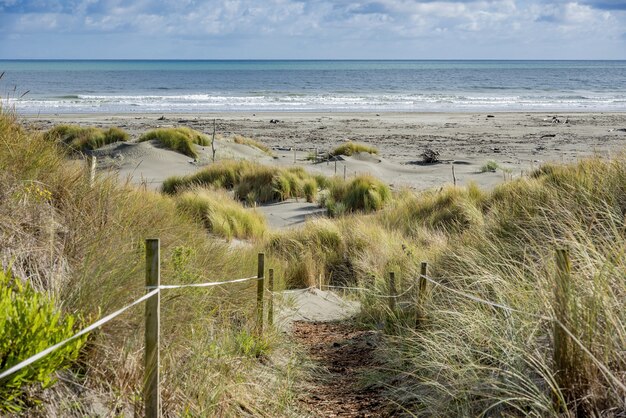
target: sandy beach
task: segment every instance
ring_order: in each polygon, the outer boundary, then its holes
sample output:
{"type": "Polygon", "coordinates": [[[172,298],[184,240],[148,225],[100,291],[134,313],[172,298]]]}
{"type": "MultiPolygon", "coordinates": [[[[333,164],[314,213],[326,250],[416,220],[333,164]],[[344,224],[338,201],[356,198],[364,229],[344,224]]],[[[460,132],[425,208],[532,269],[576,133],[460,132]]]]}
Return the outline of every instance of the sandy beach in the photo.
{"type": "MultiPolygon", "coordinates": [[[[621,152],[626,141],[626,113],[492,113],[273,113],[225,113],[194,115],[154,114],[84,114],[24,116],[23,121],[33,128],[45,130],[63,122],[104,127],[117,126],[127,130],[134,140],[149,129],[160,127],[187,126],[208,134],[212,133],[214,118],[218,135],[225,138],[240,135],[256,139],[273,149],[274,158],[239,144],[218,142],[218,158],[250,159],[269,164],[294,165],[294,147],[297,163],[314,172],[343,176],[344,168],[348,177],[358,173],[370,173],[397,188],[406,187],[421,190],[440,186],[453,181],[452,164],[458,185],[472,181],[482,186],[491,187],[509,177],[515,177],[545,162],[570,162],[582,157],[597,155],[605,157],[621,152]],[[309,160],[316,149],[321,155],[347,140],[365,143],[379,148],[379,155],[347,157],[337,163],[331,162],[315,163],[309,160]],[[441,164],[423,165],[421,155],[427,148],[439,152],[441,164]],[[480,168],[490,160],[496,161],[502,170],[481,173],[480,168]]],[[[209,161],[210,149],[199,150],[201,157],[197,164],[191,164],[188,157],[142,144],[138,147],[114,148],[100,152],[103,156],[117,157],[118,163],[114,165],[122,177],[130,177],[133,182],[146,182],[156,188],[163,179],[171,175],[188,174],[209,161]]],[[[113,166],[104,164],[101,168],[113,166]]]]}

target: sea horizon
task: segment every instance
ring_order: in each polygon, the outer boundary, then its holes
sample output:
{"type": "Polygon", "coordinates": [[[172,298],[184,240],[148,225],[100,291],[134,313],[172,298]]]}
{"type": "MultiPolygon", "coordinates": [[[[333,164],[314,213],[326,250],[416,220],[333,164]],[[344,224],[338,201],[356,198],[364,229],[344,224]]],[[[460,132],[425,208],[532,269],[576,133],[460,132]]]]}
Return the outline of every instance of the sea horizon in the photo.
{"type": "Polygon", "coordinates": [[[389,60],[353,59],[338,60],[320,59],[209,59],[0,59],[0,73],[5,72],[0,84],[4,102],[22,114],[75,113],[179,113],[275,111],[280,112],[415,112],[536,111],[569,112],[601,111],[626,112],[626,60],[542,60],[458,59],[389,60]]]}

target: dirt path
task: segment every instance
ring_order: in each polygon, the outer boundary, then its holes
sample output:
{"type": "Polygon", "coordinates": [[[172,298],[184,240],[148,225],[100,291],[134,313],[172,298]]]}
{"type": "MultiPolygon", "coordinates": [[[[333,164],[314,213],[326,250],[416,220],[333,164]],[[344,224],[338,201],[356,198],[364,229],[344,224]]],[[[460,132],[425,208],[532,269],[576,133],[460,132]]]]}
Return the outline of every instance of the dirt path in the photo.
{"type": "Polygon", "coordinates": [[[387,408],[388,404],[382,396],[378,387],[360,387],[358,383],[360,374],[377,365],[373,354],[379,338],[375,331],[363,331],[346,322],[313,322],[297,321],[292,324],[292,334],[296,341],[308,348],[310,357],[319,365],[323,372],[313,377],[308,391],[302,397],[301,401],[312,411],[320,417],[388,417],[392,415],[387,408]]]}

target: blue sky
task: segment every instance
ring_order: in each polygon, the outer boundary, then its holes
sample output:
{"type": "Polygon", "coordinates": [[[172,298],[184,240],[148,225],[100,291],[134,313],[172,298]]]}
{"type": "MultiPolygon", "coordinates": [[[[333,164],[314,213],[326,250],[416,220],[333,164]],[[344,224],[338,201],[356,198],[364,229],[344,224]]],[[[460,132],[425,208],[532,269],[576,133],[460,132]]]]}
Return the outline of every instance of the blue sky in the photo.
{"type": "Polygon", "coordinates": [[[344,0],[229,0],[225,1],[191,0],[0,0],[0,58],[175,59],[267,59],[283,58],[304,59],[394,59],[626,59],[626,0],[386,0],[366,1],[344,0]]]}

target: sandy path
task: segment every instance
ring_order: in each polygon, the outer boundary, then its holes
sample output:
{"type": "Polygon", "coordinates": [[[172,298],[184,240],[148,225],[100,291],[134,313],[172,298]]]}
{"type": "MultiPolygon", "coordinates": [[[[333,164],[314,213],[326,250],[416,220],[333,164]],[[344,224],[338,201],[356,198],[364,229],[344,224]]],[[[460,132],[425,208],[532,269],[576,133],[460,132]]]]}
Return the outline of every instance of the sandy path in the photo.
{"type": "Polygon", "coordinates": [[[309,389],[299,398],[308,408],[319,417],[388,417],[392,414],[378,387],[360,387],[358,383],[361,374],[377,365],[374,352],[380,336],[374,331],[362,331],[345,322],[299,322],[293,323],[293,339],[306,347],[311,358],[321,368],[321,372],[306,383],[309,389]]]}

